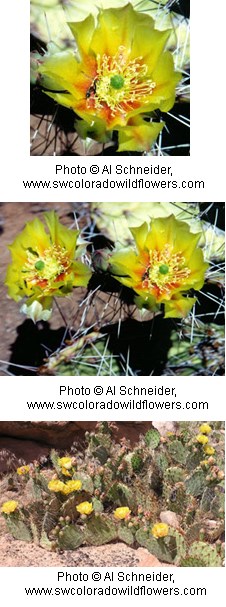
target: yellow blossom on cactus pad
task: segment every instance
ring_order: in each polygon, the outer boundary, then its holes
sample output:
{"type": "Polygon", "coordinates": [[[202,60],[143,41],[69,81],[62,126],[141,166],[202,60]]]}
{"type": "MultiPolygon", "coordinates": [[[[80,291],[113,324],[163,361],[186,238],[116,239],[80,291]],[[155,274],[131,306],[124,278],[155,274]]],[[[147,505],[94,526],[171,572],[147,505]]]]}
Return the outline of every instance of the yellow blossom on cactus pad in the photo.
{"type": "Polygon", "coordinates": [[[209,264],[204,262],[202,249],[198,245],[200,234],[191,232],[189,226],[186,222],[177,220],[174,215],[168,217],[153,219],[149,226],[146,222],[139,226],[130,230],[134,239],[134,245],[123,248],[117,248],[110,258],[109,267],[111,272],[120,283],[134,290],[138,296],[135,300],[139,308],[146,307],[151,310],[158,311],[163,303],[164,306],[165,317],[185,317],[191,309],[197,299],[185,295],[191,289],[199,290],[203,286],[205,272],[209,264]]]}
{"type": "Polygon", "coordinates": [[[81,481],[77,479],[78,480],[71,480],[66,483],[61,490],[64,495],[66,495],[73,492],[74,491],[79,491],[82,487],[82,483],[81,481]]]}
{"type": "Polygon", "coordinates": [[[212,430],[211,426],[209,424],[205,423],[203,423],[199,428],[199,432],[201,432],[203,434],[209,434],[212,430]]]}
{"type": "Polygon", "coordinates": [[[152,535],[157,539],[160,538],[165,537],[168,535],[169,529],[168,525],[165,523],[155,523],[151,530],[152,535]]]}
{"type": "Polygon", "coordinates": [[[17,508],[18,506],[18,502],[13,500],[9,500],[9,501],[3,503],[3,504],[1,508],[1,512],[4,514],[10,514],[14,512],[17,508]]]}
{"type": "Polygon", "coordinates": [[[81,514],[83,514],[87,515],[91,514],[93,510],[93,506],[91,502],[85,501],[76,506],[76,510],[81,514]]]}
{"type": "Polygon", "coordinates": [[[50,312],[53,296],[64,296],[72,292],[74,286],[87,286],[91,273],[89,268],[77,258],[80,254],[80,247],[77,242],[79,230],[71,230],[61,224],[55,212],[51,211],[44,213],[46,225],[38,218],[26,224],[24,229],[9,247],[12,257],[12,261],[8,268],[5,282],[8,287],[9,296],[18,301],[27,297],[24,312],[29,312],[32,306],[41,306],[40,310],[32,310],[30,316],[35,320],[42,318],[42,310],[50,312]]]}
{"type": "Polygon", "coordinates": [[[196,435],[196,441],[201,444],[203,445],[207,445],[205,444],[208,443],[208,439],[209,440],[207,436],[203,434],[200,434],[196,435]]]}
{"type": "Polygon", "coordinates": [[[58,465],[63,467],[67,469],[68,470],[70,470],[72,466],[72,462],[70,457],[66,456],[63,457],[58,459],[58,465]]]}
{"type": "Polygon", "coordinates": [[[119,507],[115,509],[113,514],[115,518],[121,520],[125,519],[130,515],[131,511],[128,507],[119,507]]]}
{"type": "Polygon", "coordinates": [[[87,136],[100,141],[106,141],[114,130],[120,130],[120,145],[122,150],[139,149],[134,146],[143,140],[145,150],[148,142],[156,138],[164,123],[156,130],[155,124],[149,121],[141,120],[140,124],[136,123],[133,130],[133,123],[128,126],[130,120],[138,116],[145,117],[156,109],[166,112],[172,108],[175,100],[175,88],[182,76],[175,71],[172,54],[165,49],[171,30],[160,31],[154,28],[155,23],[151,16],[137,11],[129,4],[119,8],[99,9],[97,24],[91,13],[84,21],[68,23],[76,43],[76,51],[70,49],[44,56],[39,69],[41,80],[48,95],[62,105],[72,109],[80,119],[76,122],[76,127],[81,136],[87,136]],[[125,126],[127,130],[123,138],[122,130],[125,126]]]}
{"type": "Polygon", "coordinates": [[[215,453],[215,449],[211,446],[209,445],[205,445],[203,451],[204,449],[205,454],[210,456],[214,454],[215,453]]]}
{"type": "Polygon", "coordinates": [[[61,472],[64,476],[71,477],[72,475],[67,468],[63,467],[61,468],[61,472]]]}
{"type": "Polygon", "coordinates": [[[23,465],[25,466],[18,467],[17,470],[17,474],[20,475],[24,475],[28,473],[29,473],[30,469],[30,466],[28,465],[23,465]]]}
{"type": "Polygon", "coordinates": [[[53,479],[49,481],[48,486],[49,490],[55,492],[62,492],[62,491],[64,488],[64,483],[61,481],[57,479],[53,479]]]}

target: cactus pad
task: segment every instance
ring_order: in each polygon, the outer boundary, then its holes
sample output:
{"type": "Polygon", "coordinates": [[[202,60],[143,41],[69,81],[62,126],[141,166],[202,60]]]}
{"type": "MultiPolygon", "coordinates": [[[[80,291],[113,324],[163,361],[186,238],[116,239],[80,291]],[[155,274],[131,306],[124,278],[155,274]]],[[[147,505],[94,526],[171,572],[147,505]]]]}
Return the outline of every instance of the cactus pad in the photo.
{"type": "Polygon", "coordinates": [[[158,431],[158,430],[151,428],[153,429],[148,430],[146,434],[145,435],[145,442],[148,448],[149,447],[150,449],[154,449],[159,445],[160,439],[160,434],[158,431]]]}
{"type": "Polygon", "coordinates": [[[7,521],[7,526],[9,531],[13,536],[15,539],[24,541],[29,542],[31,542],[33,538],[32,537],[31,531],[29,526],[23,522],[20,518],[16,519],[11,517],[9,517],[7,521]]]}
{"type": "Polygon", "coordinates": [[[80,546],[81,546],[84,541],[84,536],[82,530],[77,527],[73,525],[66,525],[61,531],[58,540],[59,546],[61,549],[70,550],[74,550],[80,546]]]}
{"type": "Polygon", "coordinates": [[[206,478],[204,472],[201,470],[195,470],[193,474],[188,477],[185,481],[185,484],[187,493],[192,495],[196,497],[202,494],[206,486],[206,478]]]}
{"type": "Polygon", "coordinates": [[[181,464],[185,464],[188,453],[187,450],[179,440],[173,440],[173,441],[169,443],[168,448],[169,453],[173,460],[181,464]]]}
{"type": "Polygon", "coordinates": [[[222,561],[220,556],[217,552],[216,548],[204,542],[199,541],[193,543],[189,550],[189,557],[198,558],[200,558],[203,562],[205,567],[219,567],[222,565],[222,561]]]}
{"type": "Polygon", "coordinates": [[[140,545],[145,547],[150,553],[155,555],[158,559],[164,562],[173,563],[176,556],[176,541],[174,537],[169,537],[157,539],[153,537],[150,533],[142,531],[141,529],[136,532],[136,537],[135,535],[137,541],[140,545]]]}
{"type": "Polygon", "coordinates": [[[118,533],[118,537],[120,541],[124,542],[129,545],[133,545],[134,541],[134,536],[131,530],[127,527],[123,526],[119,526],[118,533]]]}
{"type": "Polygon", "coordinates": [[[106,516],[100,514],[96,514],[96,515],[92,517],[87,521],[84,532],[84,536],[87,543],[92,545],[96,545],[96,546],[108,543],[117,538],[118,532],[116,525],[113,521],[109,520],[106,516]]]}

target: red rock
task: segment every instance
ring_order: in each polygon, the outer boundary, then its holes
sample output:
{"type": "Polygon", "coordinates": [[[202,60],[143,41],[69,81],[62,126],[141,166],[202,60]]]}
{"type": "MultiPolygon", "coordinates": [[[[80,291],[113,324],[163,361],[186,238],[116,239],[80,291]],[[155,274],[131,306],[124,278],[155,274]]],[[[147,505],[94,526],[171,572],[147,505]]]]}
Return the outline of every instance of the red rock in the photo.
{"type": "Polygon", "coordinates": [[[4,474],[16,469],[20,464],[20,463],[24,463],[28,464],[35,459],[38,459],[42,456],[48,455],[49,451],[49,446],[42,444],[36,443],[33,441],[16,439],[8,437],[0,438],[0,474],[4,474]]]}
{"type": "Polygon", "coordinates": [[[137,555],[139,559],[138,567],[155,567],[161,566],[161,564],[159,560],[146,549],[144,548],[138,548],[137,551],[137,555]]]}
{"type": "MultiPolygon", "coordinates": [[[[45,421],[41,422],[27,421],[2,421],[0,424],[0,435],[23,439],[33,440],[46,443],[48,445],[62,449],[70,448],[72,444],[76,439],[84,436],[85,431],[90,431],[94,430],[96,426],[96,422],[88,421],[45,421]]],[[[151,422],[116,422],[113,432],[114,438],[117,440],[124,436],[131,441],[132,445],[138,441],[140,434],[145,434],[151,426],[151,422]]]]}

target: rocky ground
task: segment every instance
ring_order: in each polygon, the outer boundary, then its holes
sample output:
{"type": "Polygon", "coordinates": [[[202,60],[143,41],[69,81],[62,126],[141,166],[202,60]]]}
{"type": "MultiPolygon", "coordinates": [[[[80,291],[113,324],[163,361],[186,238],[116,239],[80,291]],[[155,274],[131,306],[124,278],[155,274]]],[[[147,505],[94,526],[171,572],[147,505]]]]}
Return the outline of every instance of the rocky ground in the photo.
{"type": "Polygon", "coordinates": [[[95,547],[89,546],[80,548],[75,551],[65,551],[61,554],[53,553],[46,551],[34,544],[27,543],[13,539],[7,532],[0,539],[0,566],[7,567],[90,567],[150,567],[169,566],[164,563],[160,563],[156,557],[143,548],[134,549],[129,547],[122,543],[118,543],[95,547]]]}

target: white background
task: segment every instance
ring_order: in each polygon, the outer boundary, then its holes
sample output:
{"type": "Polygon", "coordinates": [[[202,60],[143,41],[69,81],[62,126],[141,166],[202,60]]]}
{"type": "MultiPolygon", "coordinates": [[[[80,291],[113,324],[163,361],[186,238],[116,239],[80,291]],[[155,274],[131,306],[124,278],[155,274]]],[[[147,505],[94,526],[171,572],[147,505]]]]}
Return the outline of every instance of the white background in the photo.
{"type": "MultiPolygon", "coordinates": [[[[179,189],[172,192],[165,190],[158,194],[161,201],[208,201],[225,199],[225,38],[225,0],[191,0],[192,17],[191,22],[191,64],[192,70],[191,93],[191,158],[149,158],[149,163],[173,167],[176,178],[206,180],[206,189],[191,191],[185,197],[179,189]]],[[[54,178],[54,168],[57,161],[52,158],[29,158],[29,97],[28,93],[29,65],[29,0],[12,0],[1,4],[1,145],[2,155],[0,163],[1,173],[1,201],[53,200],[53,192],[24,191],[21,186],[21,179],[45,179],[54,178]]],[[[0,389],[2,404],[1,419],[32,419],[32,413],[25,412],[23,406],[24,398],[31,399],[54,398],[59,378],[8,378],[0,378],[0,389]]],[[[209,596],[205,597],[142,598],[142,602],[149,605],[153,601],[159,605],[172,605],[215,604],[222,605],[224,601],[225,570],[188,569],[184,568],[175,572],[176,586],[207,586],[209,596]]],[[[50,606],[63,603],[62,597],[26,599],[22,588],[26,585],[61,586],[55,580],[55,572],[51,569],[2,569],[0,571],[2,601],[9,603],[26,604],[33,601],[39,604],[44,601],[50,606]]],[[[183,390],[187,397],[196,400],[197,393],[202,400],[209,400],[211,407],[203,416],[193,411],[192,419],[225,419],[225,378],[200,378],[173,378],[179,391],[183,390]]],[[[191,419],[190,411],[177,413],[154,414],[155,419],[191,419]]],[[[106,598],[82,598],[68,597],[64,601],[73,600],[86,605],[106,604],[106,598]]],[[[88,167],[93,160],[85,158],[78,159],[65,157],[65,164],[74,166],[76,162],[88,167]]],[[[92,200],[115,200],[115,192],[100,191],[92,200]]],[[[68,201],[77,197],[82,201],[88,199],[90,193],[71,191],[67,196],[68,201]]],[[[130,195],[130,201],[140,199],[150,201],[151,195],[134,191],[130,195]]],[[[110,605],[117,601],[137,605],[137,598],[122,599],[106,597],[110,605]]],[[[54,191],[56,202],[65,198],[65,191],[54,191]]],[[[151,381],[162,384],[163,379],[143,378],[142,383],[151,381]]],[[[134,158],[133,163],[147,162],[146,159],[134,158]]],[[[123,378],[123,382],[134,383],[134,378],[123,378]]],[[[106,159],[95,159],[95,163],[104,164],[106,159]]],[[[72,419],[82,419],[76,411],[72,419]]],[[[106,382],[107,378],[99,378],[97,383],[106,382]]],[[[90,414],[89,419],[98,419],[97,415],[90,414]]],[[[59,419],[56,411],[51,419],[59,419]]],[[[40,419],[39,415],[33,413],[33,419],[40,419]]],[[[120,158],[120,165],[129,160],[120,158]]],[[[168,377],[164,379],[167,386],[170,381],[168,377]]],[[[62,419],[69,419],[65,412],[62,419]]],[[[139,413],[139,417],[145,419],[145,415],[139,413]]],[[[130,419],[136,419],[134,412],[130,419]]],[[[120,419],[119,413],[113,418],[120,419]]],[[[76,377],[76,385],[81,381],[76,377]]],[[[45,419],[50,419],[46,412],[45,419]]],[[[156,200],[156,194],[151,198],[156,200]]]]}
{"type": "Polygon", "coordinates": [[[225,377],[135,377],[59,377],[22,377],[0,377],[1,383],[2,398],[1,420],[25,420],[29,419],[40,420],[90,420],[94,421],[105,420],[120,421],[124,419],[137,420],[156,420],[160,421],[173,420],[196,420],[200,421],[211,420],[219,421],[225,419],[225,377]],[[128,402],[133,399],[136,401],[143,400],[160,403],[164,402],[180,401],[184,407],[178,410],[174,404],[173,409],[164,409],[154,408],[146,409],[123,410],[117,407],[104,410],[93,408],[76,408],[71,405],[71,409],[57,408],[57,403],[74,403],[85,402],[87,398],[93,402],[99,401],[110,402],[116,401],[128,402]],[[134,387],[176,387],[176,397],[167,395],[120,395],[119,386],[134,387]],[[27,402],[37,402],[55,403],[56,409],[52,410],[47,408],[31,410],[27,406],[27,402]],[[96,396],[93,392],[95,386],[103,388],[105,394],[96,396]],[[82,388],[90,388],[91,394],[87,396],[82,394],[82,388]],[[108,388],[116,387],[116,395],[112,396],[110,390],[106,392],[108,388]],[[60,385],[77,391],[73,395],[71,390],[60,390],[60,385]],[[199,402],[208,402],[208,409],[202,405],[198,406],[199,402]],[[193,407],[186,408],[186,402],[194,403],[193,407]]]}
{"type": "Polygon", "coordinates": [[[85,605],[93,607],[110,605],[114,606],[119,604],[125,607],[129,605],[136,606],[140,604],[147,606],[158,604],[158,607],[175,606],[189,607],[194,604],[198,606],[203,605],[207,607],[216,604],[220,607],[224,605],[225,599],[224,585],[225,587],[225,571],[221,569],[191,568],[142,568],[118,568],[98,568],[60,568],[36,568],[20,568],[12,570],[2,569],[1,594],[10,602],[26,606],[31,604],[52,607],[64,605],[85,605]],[[166,595],[162,597],[150,596],[128,596],[127,598],[118,596],[67,596],[39,597],[29,596],[25,594],[24,588],[80,588],[104,587],[121,588],[133,585],[133,587],[142,586],[145,582],[116,581],[118,571],[148,574],[156,574],[160,572],[169,574],[173,573],[174,581],[162,582],[146,582],[147,586],[153,588],[179,588],[180,594],[175,596],[166,595]],[[81,574],[88,574],[88,581],[67,582],[63,581],[57,581],[59,571],[81,574]],[[202,588],[207,588],[206,596],[200,594],[196,595],[181,596],[185,588],[191,589],[202,588]],[[102,578],[100,582],[91,581],[91,577],[94,572],[99,572],[102,578]],[[107,572],[112,576],[112,571],[114,576],[113,581],[103,580],[107,572]]]}

